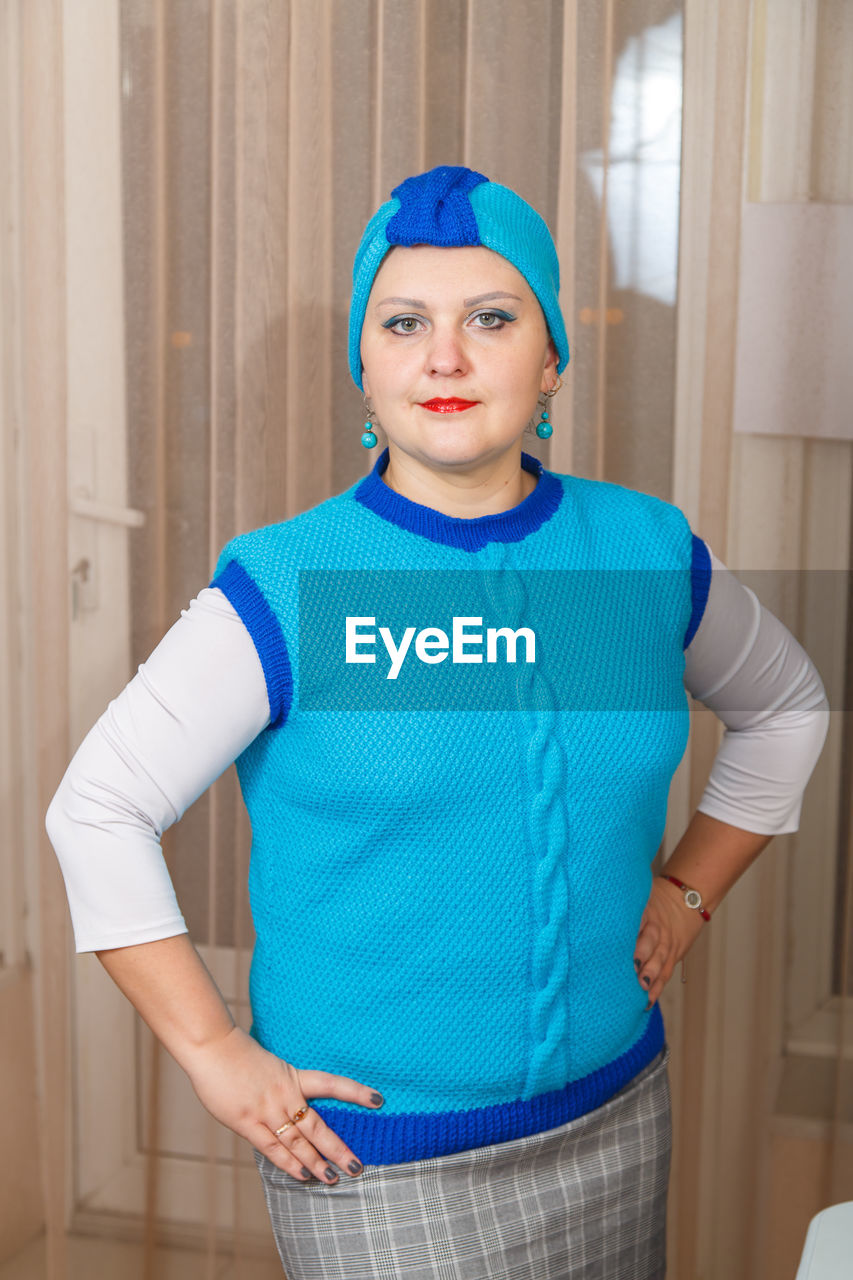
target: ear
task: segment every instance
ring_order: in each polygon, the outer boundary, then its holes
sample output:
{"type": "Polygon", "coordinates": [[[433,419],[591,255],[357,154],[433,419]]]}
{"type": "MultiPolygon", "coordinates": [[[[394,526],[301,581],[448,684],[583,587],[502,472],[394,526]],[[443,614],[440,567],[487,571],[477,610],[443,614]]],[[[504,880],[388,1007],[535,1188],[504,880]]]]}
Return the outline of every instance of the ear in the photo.
{"type": "Polygon", "coordinates": [[[370,398],[371,394],[366,373],[362,365],[362,375],[361,379],[363,392],[366,397],[370,398]]]}
{"type": "Polygon", "coordinates": [[[555,385],[557,378],[557,367],[559,360],[557,350],[552,338],[549,336],[541,384],[540,385],[542,393],[548,391],[555,385]]]}

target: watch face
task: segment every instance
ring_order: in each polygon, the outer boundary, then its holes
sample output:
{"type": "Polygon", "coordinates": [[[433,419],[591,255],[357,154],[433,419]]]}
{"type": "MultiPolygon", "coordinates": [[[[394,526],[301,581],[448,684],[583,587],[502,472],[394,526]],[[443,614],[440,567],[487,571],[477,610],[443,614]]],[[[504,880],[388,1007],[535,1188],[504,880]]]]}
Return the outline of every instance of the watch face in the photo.
{"type": "Polygon", "coordinates": [[[699,908],[701,904],[701,896],[697,890],[688,890],[685,894],[685,901],[688,906],[695,909],[699,908]]]}

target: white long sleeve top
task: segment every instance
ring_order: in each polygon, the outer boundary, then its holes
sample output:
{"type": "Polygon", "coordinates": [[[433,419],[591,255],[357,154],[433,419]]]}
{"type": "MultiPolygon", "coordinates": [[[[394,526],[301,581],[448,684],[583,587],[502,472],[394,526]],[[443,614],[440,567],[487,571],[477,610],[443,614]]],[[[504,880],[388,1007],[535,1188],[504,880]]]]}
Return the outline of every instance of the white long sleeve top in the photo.
{"type": "MultiPolygon", "coordinates": [[[[271,721],[266,682],[254,642],[231,604],[217,588],[205,588],[191,603],[127,686],[109,706],[76,752],[47,813],[47,827],[64,875],[78,951],[100,950],[152,941],[187,931],[161,850],[161,836],[271,721]]],[[[727,726],[699,807],[707,815],[757,833],[770,835],[797,831],[804,789],[822,747],[828,725],[828,705],[818,671],[793,636],[712,553],[711,585],[703,618],[686,652],[685,685],[693,697],[713,710],[727,726]]]]}

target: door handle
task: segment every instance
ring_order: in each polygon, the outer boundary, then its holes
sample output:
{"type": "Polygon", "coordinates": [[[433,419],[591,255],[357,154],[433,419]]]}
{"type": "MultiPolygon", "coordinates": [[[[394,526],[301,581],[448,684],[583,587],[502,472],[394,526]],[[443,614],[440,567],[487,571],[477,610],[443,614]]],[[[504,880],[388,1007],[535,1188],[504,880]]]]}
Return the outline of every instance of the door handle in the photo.
{"type": "Polygon", "coordinates": [[[71,496],[69,504],[71,514],[84,518],[130,528],[140,528],[146,523],[146,513],[137,509],[107,504],[81,496],[71,496]]]}

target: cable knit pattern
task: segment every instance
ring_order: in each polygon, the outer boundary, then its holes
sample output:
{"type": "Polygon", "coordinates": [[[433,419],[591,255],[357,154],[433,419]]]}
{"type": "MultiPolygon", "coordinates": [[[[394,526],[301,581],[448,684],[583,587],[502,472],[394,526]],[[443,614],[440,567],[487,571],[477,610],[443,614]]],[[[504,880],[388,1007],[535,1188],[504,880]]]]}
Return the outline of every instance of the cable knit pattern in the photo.
{"type": "Polygon", "coordinates": [[[393,189],[391,196],[399,201],[400,207],[388,223],[386,237],[389,243],[407,246],[426,244],[437,246],[473,246],[480,243],[479,229],[467,194],[476,186],[489,180],[483,175],[461,166],[440,166],[428,172],[410,177],[393,189]]]}
{"type": "MultiPolygon", "coordinates": [[[[632,966],[633,947],[664,825],[668,787],[686,743],[688,715],[683,686],[683,642],[694,615],[691,532],[681,512],[665,503],[618,487],[546,472],[526,454],[522,463],[538,480],[535,490],[511,512],[464,521],[444,516],[394,494],[381,479],[386,456],[360,484],[290,521],[238,537],[221,554],[216,577],[263,650],[268,681],[288,681],[274,696],[286,712],[236,762],[253,829],[250,893],[257,935],[250,982],[255,1034],[261,1043],[290,1061],[352,1076],[384,1092],[381,1113],[322,1099],[316,1108],[367,1162],[394,1163],[500,1141],[555,1126],[606,1101],[652,1059],[664,1040],[659,1011],[648,1012],[632,966]],[[466,670],[496,679],[510,703],[479,711],[457,703],[394,711],[394,691],[405,692],[406,669],[395,686],[378,664],[364,668],[392,710],[302,704],[300,674],[342,663],[347,580],[365,590],[365,570],[410,571],[393,584],[407,608],[417,609],[417,580],[459,582],[458,571],[477,572],[459,614],[482,611],[484,625],[515,628],[536,623],[537,662],[466,670]],[[342,588],[314,600],[314,628],[301,633],[300,571],[337,571],[342,588]],[[539,660],[556,651],[564,666],[539,660]]],[[[451,668],[419,664],[410,654],[422,682],[451,668]]],[[[358,613],[372,612],[362,593],[358,613]]]]}
{"type": "MultiPolygon", "coordinates": [[[[519,751],[530,799],[526,809],[527,860],[530,868],[532,931],[530,1020],[529,1025],[530,1059],[524,1089],[525,1096],[536,1094],[538,1082],[545,1076],[568,1076],[570,1057],[569,1032],[564,994],[568,977],[568,935],[569,891],[566,861],[569,834],[565,798],[568,783],[565,752],[557,730],[557,702],[554,691],[539,667],[525,663],[518,668],[517,683],[519,751]]],[[[497,617],[512,629],[524,626],[531,616],[530,600],[523,573],[507,562],[506,544],[496,543],[490,547],[489,570],[502,572],[500,589],[488,591],[495,581],[492,571],[483,577],[497,617]]]]}

